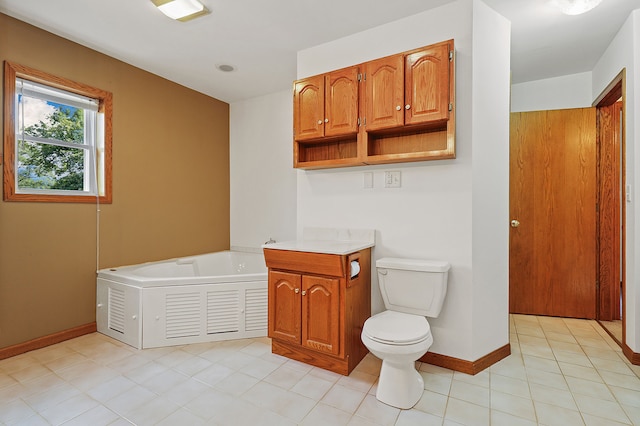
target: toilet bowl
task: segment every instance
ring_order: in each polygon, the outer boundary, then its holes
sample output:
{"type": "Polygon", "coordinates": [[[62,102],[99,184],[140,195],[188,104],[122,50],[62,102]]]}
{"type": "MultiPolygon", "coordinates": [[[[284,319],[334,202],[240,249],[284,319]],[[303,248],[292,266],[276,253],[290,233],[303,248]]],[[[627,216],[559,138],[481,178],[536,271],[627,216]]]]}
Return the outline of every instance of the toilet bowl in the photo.
{"type": "Polygon", "coordinates": [[[379,284],[387,310],[373,316],[365,321],[360,339],[372,354],[382,360],[380,375],[376,394],[376,398],[386,404],[403,409],[411,408],[416,404],[422,395],[424,388],[423,378],[415,368],[415,362],[426,353],[433,342],[431,331],[426,316],[436,317],[441,310],[446,290],[449,264],[445,262],[420,260],[383,258],[377,261],[379,284]]]}
{"type": "Polygon", "coordinates": [[[395,407],[405,409],[413,407],[418,401],[422,395],[424,388],[423,378],[415,368],[415,361],[427,352],[433,341],[429,325],[425,317],[391,311],[385,311],[368,319],[365,323],[361,337],[362,341],[371,353],[383,361],[376,393],[376,398],[382,402],[395,407]]]}

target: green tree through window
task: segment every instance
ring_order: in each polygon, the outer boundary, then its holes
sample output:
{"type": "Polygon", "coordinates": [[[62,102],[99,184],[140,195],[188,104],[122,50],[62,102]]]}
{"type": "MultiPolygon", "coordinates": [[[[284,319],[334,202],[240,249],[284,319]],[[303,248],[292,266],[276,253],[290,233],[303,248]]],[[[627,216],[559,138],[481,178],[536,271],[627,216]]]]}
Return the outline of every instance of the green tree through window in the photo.
{"type": "MultiPolygon", "coordinates": [[[[18,187],[23,188],[70,190],[82,190],[84,183],[84,150],[20,140],[18,148],[18,158],[19,162],[18,175],[18,187]]],[[[25,134],[40,138],[79,143],[83,140],[84,128],[84,115],[83,110],[69,107],[57,107],[53,113],[46,117],[46,120],[25,128],[25,134]]]]}

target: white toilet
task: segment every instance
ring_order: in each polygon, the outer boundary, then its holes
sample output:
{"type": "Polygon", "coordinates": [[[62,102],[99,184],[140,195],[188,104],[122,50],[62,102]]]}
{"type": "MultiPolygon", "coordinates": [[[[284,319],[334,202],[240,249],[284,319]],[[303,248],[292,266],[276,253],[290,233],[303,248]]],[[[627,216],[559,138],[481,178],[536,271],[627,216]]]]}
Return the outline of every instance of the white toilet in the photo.
{"type": "Polygon", "coordinates": [[[371,353],[383,361],[376,394],[377,399],[386,404],[403,409],[411,408],[419,401],[424,389],[424,383],[422,377],[415,368],[415,361],[425,354],[433,342],[429,324],[425,317],[438,317],[442,307],[447,288],[448,273],[450,266],[448,262],[431,260],[383,258],[376,262],[379,284],[386,310],[366,320],[361,336],[362,341],[371,353]]]}

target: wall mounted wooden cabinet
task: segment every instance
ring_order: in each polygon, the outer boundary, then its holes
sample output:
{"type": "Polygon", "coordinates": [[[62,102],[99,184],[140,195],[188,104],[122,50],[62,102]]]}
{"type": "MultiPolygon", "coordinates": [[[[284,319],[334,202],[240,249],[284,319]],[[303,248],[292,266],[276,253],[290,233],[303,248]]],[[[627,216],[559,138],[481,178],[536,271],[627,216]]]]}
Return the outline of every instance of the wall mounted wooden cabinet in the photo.
{"type": "Polygon", "coordinates": [[[358,83],[359,71],[358,67],[350,67],[323,75],[315,76],[294,82],[294,140],[298,143],[295,148],[296,152],[296,168],[298,163],[342,160],[353,161],[357,155],[356,145],[359,128],[358,122],[359,114],[358,83]]]}
{"type": "Polygon", "coordinates": [[[349,374],[368,352],[359,337],[365,320],[371,316],[370,303],[370,248],[345,255],[301,252],[264,248],[265,260],[269,270],[268,286],[269,302],[268,334],[272,339],[272,352],[342,374],[349,374]],[[357,276],[351,277],[350,265],[353,260],[360,263],[360,271],[357,276]]]}
{"type": "Polygon", "coordinates": [[[307,78],[294,83],[294,166],[298,168],[322,168],[451,158],[455,158],[455,113],[454,108],[455,76],[453,39],[429,46],[375,60],[356,66],[324,75],[307,78]],[[328,111],[335,114],[333,119],[328,111]]]}

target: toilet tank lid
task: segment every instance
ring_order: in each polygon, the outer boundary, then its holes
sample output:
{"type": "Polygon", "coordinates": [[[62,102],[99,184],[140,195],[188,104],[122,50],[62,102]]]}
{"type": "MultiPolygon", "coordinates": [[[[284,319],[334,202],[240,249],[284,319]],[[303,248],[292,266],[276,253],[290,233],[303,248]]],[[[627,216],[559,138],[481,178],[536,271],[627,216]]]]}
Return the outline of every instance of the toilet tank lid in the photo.
{"type": "Polygon", "coordinates": [[[419,259],[391,258],[381,258],[376,261],[376,267],[380,268],[418,271],[429,272],[445,272],[450,269],[450,265],[448,262],[439,260],[419,259]]]}

